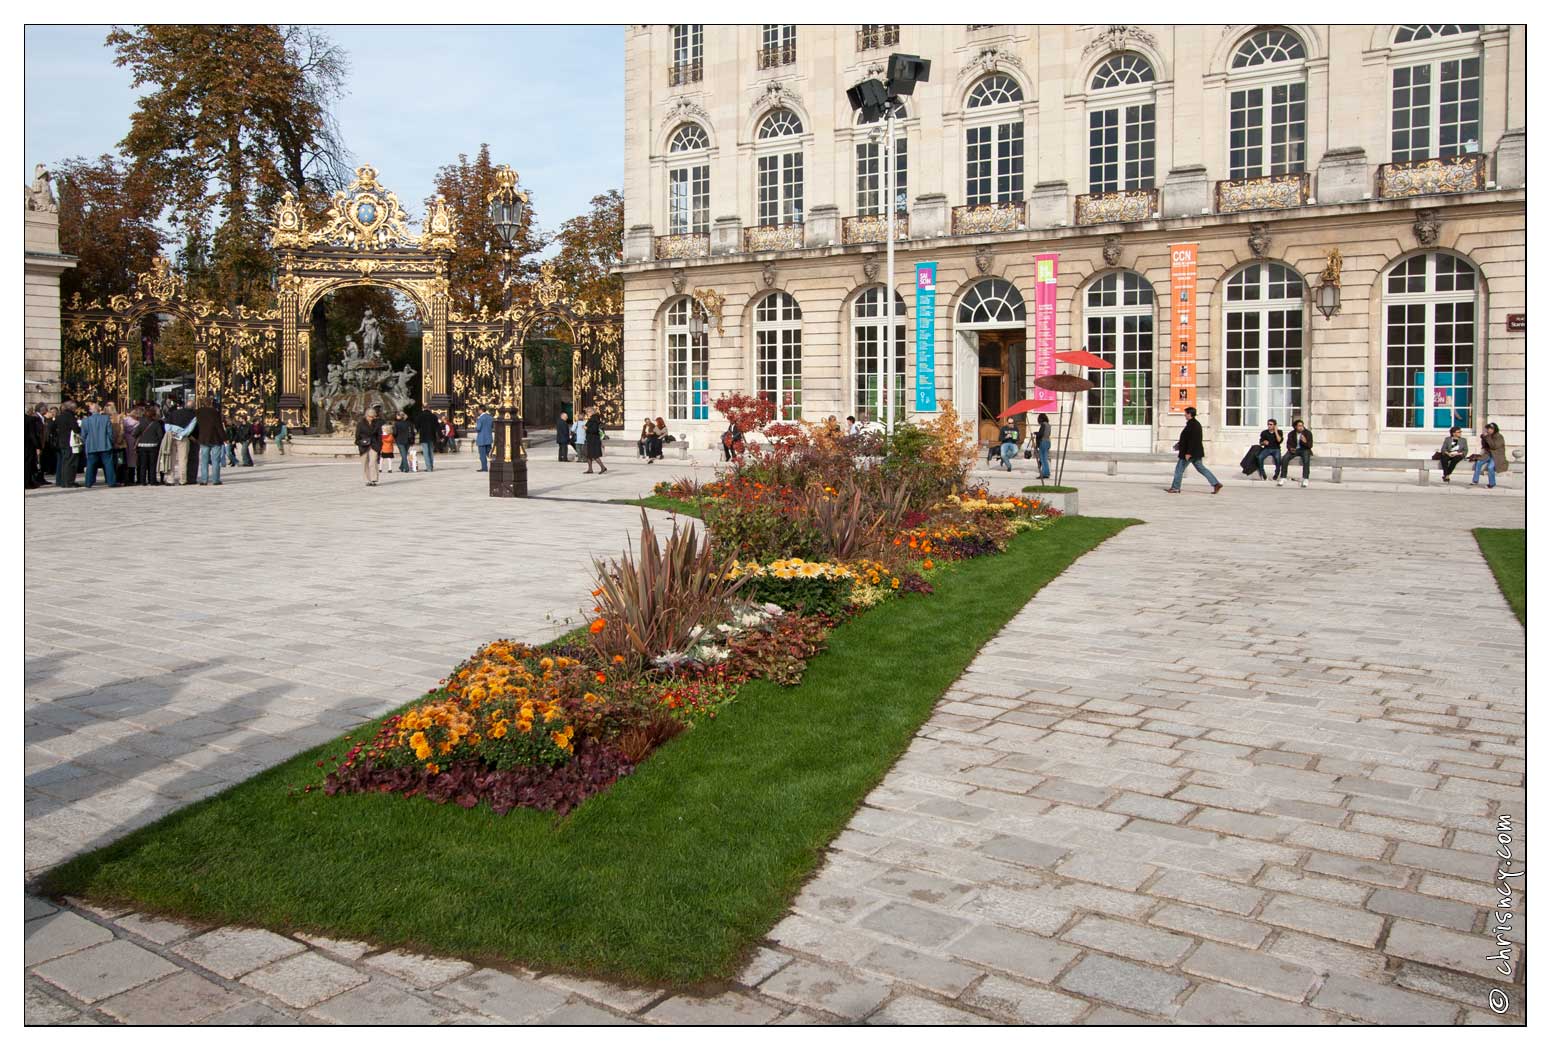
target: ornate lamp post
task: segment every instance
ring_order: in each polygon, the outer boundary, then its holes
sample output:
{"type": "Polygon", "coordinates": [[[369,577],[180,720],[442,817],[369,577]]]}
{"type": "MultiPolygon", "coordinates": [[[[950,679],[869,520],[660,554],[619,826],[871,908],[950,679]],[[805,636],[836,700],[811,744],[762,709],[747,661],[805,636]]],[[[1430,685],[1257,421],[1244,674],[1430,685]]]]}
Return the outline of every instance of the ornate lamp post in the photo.
{"type": "Polygon", "coordinates": [[[500,405],[495,415],[493,456],[489,471],[489,494],[493,497],[524,497],[528,495],[527,470],[522,413],[522,348],[512,346],[512,276],[514,249],[521,232],[528,204],[527,194],[516,188],[518,174],[503,163],[496,171],[497,189],[489,195],[489,213],[502,254],[503,300],[502,347],[510,347],[510,356],[505,363],[500,405]]]}

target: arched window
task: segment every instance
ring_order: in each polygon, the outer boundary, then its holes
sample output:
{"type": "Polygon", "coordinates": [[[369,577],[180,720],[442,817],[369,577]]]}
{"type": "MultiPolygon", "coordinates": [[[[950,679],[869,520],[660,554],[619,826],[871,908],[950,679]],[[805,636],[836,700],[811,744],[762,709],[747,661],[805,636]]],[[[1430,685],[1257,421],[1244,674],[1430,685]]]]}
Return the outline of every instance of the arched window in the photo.
{"type": "MultiPolygon", "coordinates": [[[[853,305],[851,331],[853,366],[853,413],[863,422],[882,420],[884,407],[882,384],[886,343],[885,290],[879,286],[865,290],[853,305]]],[[[894,364],[889,401],[895,408],[892,415],[899,419],[907,402],[904,395],[906,378],[905,337],[906,309],[903,297],[896,293],[894,297],[894,364]]]]}
{"type": "Polygon", "coordinates": [[[754,327],[756,387],[759,396],[776,405],[778,421],[800,420],[802,413],[802,312],[796,300],[786,292],[773,292],[756,305],[754,327]]]}
{"type": "Polygon", "coordinates": [[[1024,130],[1021,110],[1017,107],[1023,100],[1022,90],[1015,80],[1003,74],[993,73],[978,81],[967,96],[966,109],[972,112],[965,128],[966,204],[1020,203],[1023,198],[1024,154],[1024,130]]]}
{"type": "MultiPolygon", "coordinates": [[[[864,119],[859,113],[856,124],[870,129],[869,133],[856,143],[856,215],[861,216],[874,216],[884,214],[885,181],[882,157],[883,153],[883,131],[881,118],[864,119]]],[[[907,115],[903,102],[895,105],[893,116],[896,122],[896,133],[894,149],[894,197],[897,215],[905,215],[908,210],[908,148],[907,137],[897,123],[906,119],[907,115]]]]}
{"type": "Polygon", "coordinates": [[[1087,376],[1096,385],[1087,395],[1087,423],[1089,427],[1151,427],[1153,420],[1153,395],[1155,312],[1153,288],[1139,273],[1110,273],[1092,284],[1085,294],[1084,315],[1087,351],[1110,362],[1113,368],[1088,370],[1087,376]]]}
{"type": "Polygon", "coordinates": [[[1384,278],[1386,427],[1411,429],[1473,427],[1473,394],[1476,369],[1478,278],[1474,266],[1462,259],[1441,252],[1414,255],[1396,264],[1384,278]]]}
{"type": "Polygon", "coordinates": [[[1224,424],[1228,427],[1259,427],[1268,416],[1287,423],[1302,412],[1305,285],[1299,273],[1278,263],[1256,263],[1242,269],[1227,281],[1224,328],[1224,424]]]}
{"type": "Polygon", "coordinates": [[[958,324],[992,324],[1024,322],[1026,317],[1025,303],[1020,293],[1011,283],[999,278],[987,278],[977,283],[969,290],[961,301],[958,312],[958,324]]]}
{"type": "Polygon", "coordinates": [[[1229,179],[1244,179],[1305,171],[1306,113],[1305,49],[1300,39],[1283,28],[1257,31],[1242,42],[1233,56],[1229,76],[1229,179]]]}
{"type": "Polygon", "coordinates": [[[1397,29],[1391,72],[1391,161],[1411,162],[1479,152],[1481,137],[1481,58],[1477,25],[1406,25],[1397,29]]]}
{"type": "Polygon", "coordinates": [[[756,137],[761,145],[756,156],[757,219],[762,227],[803,223],[804,159],[801,144],[782,141],[802,135],[803,127],[800,119],[792,110],[781,108],[769,112],[759,124],[756,137]]]}
{"type": "Polygon", "coordinates": [[[669,419],[677,421],[703,421],[709,419],[710,400],[708,386],[708,346],[707,317],[702,307],[687,296],[681,296],[669,306],[666,316],[665,337],[667,368],[667,412],[669,419]]]}
{"type": "Polygon", "coordinates": [[[703,127],[695,123],[685,123],[675,130],[669,145],[669,155],[699,154],[699,156],[675,156],[668,170],[669,216],[669,234],[709,233],[709,184],[710,180],[709,139],[703,127]]]}
{"type": "Polygon", "coordinates": [[[1088,115],[1089,131],[1089,193],[1101,193],[1137,189],[1152,189],[1155,177],[1155,129],[1154,72],[1145,58],[1133,53],[1121,53],[1106,59],[1095,71],[1091,79],[1088,115]]]}

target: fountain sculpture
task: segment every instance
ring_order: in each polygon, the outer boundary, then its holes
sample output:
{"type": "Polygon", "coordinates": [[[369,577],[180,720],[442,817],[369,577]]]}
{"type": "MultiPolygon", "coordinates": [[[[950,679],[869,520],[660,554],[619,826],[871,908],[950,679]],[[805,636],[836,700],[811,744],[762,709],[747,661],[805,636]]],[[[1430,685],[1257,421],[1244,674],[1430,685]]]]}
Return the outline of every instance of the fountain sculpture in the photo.
{"type": "Polygon", "coordinates": [[[330,430],[353,431],[355,424],[373,406],[377,406],[383,419],[391,419],[393,414],[411,403],[410,382],[417,371],[408,365],[396,373],[382,357],[382,339],[379,324],[368,306],[355,333],[362,338],[359,345],[353,336],[347,338],[341,360],[329,364],[327,377],[313,383],[313,398],[317,420],[330,430]]]}

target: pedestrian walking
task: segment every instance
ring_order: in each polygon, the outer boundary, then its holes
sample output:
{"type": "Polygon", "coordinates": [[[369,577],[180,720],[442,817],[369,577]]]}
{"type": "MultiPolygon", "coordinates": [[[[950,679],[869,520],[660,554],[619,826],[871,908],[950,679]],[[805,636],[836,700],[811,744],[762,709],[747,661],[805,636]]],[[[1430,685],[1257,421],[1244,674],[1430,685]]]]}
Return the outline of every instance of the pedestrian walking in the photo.
{"type": "Polygon", "coordinates": [[[61,406],[55,417],[54,428],[58,464],[54,483],[56,487],[67,488],[76,486],[75,477],[81,445],[79,426],[75,412],[76,403],[67,399],[61,406]]]}
{"type": "Polygon", "coordinates": [[[166,436],[166,431],[154,406],[146,406],[143,410],[143,417],[135,432],[136,478],[140,487],[157,484],[159,472],[158,461],[166,436]]]}
{"type": "Polygon", "coordinates": [[[164,417],[164,425],[173,440],[171,476],[175,485],[193,484],[197,470],[198,444],[194,434],[197,424],[197,414],[195,410],[182,404],[175,398],[169,401],[170,408],[164,417]]]}
{"type": "Polygon", "coordinates": [[[609,471],[603,463],[603,431],[601,418],[595,408],[586,408],[583,413],[585,420],[585,446],[588,468],[585,473],[592,474],[594,462],[600,468],[600,472],[605,474],[609,471]]]}
{"type": "Polygon", "coordinates": [[[94,485],[98,468],[103,468],[108,488],[115,486],[117,480],[113,452],[113,433],[111,417],[96,403],[88,403],[88,415],[80,424],[80,435],[85,454],[85,488],[90,490],[94,485]]]}
{"type": "Polygon", "coordinates": [[[575,454],[577,461],[585,460],[584,450],[585,446],[585,412],[576,415],[573,421],[570,438],[571,448],[575,454]]]}
{"type": "Polygon", "coordinates": [[[558,415],[555,427],[555,433],[559,462],[569,462],[569,451],[572,441],[571,435],[572,431],[571,425],[568,415],[562,411],[558,415]]]}
{"type": "Polygon", "coordinates": [[[119,481],[122,486],[132,486],[136,484],[138,473],[138,449],[136,436],[143,423],[145,407],[138,404],[122,416],[121,427],[124,444],[122,451],[125,462],[119,467],[119,481]]]}
{"type": "Polygon", "coordinates": [[[40,403],[32,411],[25,414],[25,449],[24,484],[27,489],[38,488],[43,482],[42,454],[45,444],[47,428],[46,406],[40,403]]]}
{"type": "Polygon", "coordinates": [[[393,473],[393,469],[395,449],[395,441],[392,422],[383,421],[379,428],[381,439],[381,448],[380,461],[383,473],[393,473]]]}
{"type": "Polygon", "coordinates": [[[363,467],[365,483],[369,488],[377,485],[382,447],[382,437],[377,406],[372,406],[367,411],[365,417],[356,423],[355,442],[359,454],[363,457],[363,467]]]}
{"type": "Polygon", "coordinates": [[[399,468],[401,473],[409,473],[411,469],[410,456],[416,441],[416,433],[414,425],[404,411],[396,412],[393,427],[393,439],[400,458],[399,468]]]}
{"type": "Polygon", "coordinates": [[[1211,485],[1214,496],[1224,487],[1204,464],[1204,445],[1202,429],[1194,406],[1185,409],[1187,418],[1175,447],[1178,453],[1178,459],[1171,486],[1164,491],[1178,495],[1186,466],[1193,466],[1211,485]]]}
{"type": "Polygon", "coordinates": [[[428,407],[423,407],[414,419],[426,471],[434,471],[434,448],[440,437],[441,431],[439,420],[434,412],[428,407]]]}
{"type": "Polygon", "coordinates": [[[493,417],[488,408],[483,406],[476,422],[476,444],[480,460],[479,472],[488,472],[489,458],[494,439],[493,434],[493,417]]]}
{"type": "Polygon", "coordinates": [[[1468,455],[1468,445],[1463,437],[1461,428],[1453,425],[1439,450],[1431,457],[1442,465],[1442,478],[1445,483],[1451,483],[1451,476],[1456,467],[1468,455]]]}
{"type": "Polygon", "coordinates": [[[251,452],[252,426],[244,415],[233,424],[235,447],[240,447],[241,459],[241,466],[253,467],[254,463],[251,452]]]}
{"type": "Polygon", "coordinates": [[[103,410],[110,420],[113,438],[113,446],[109,455],[113,462],[116,480],[112,483],[115,487],[124,485],[129,457],[125,454],[128,448],[125,432],[125,415],[120,413],[115,402],[106,402],[103,410]]]}
{"type": "Polygon", "coordinates": [[[1290,466],[1294,459],[1302,460],[1302,473],[1301,488],[1307,488],[1309,484],[1309,471],[1313,445],[1313,434],[1305,425],[1303,419],[1294,419],[1293,430],[1286,434],[1286,452],[1282,457],[1277,470],[1277,484],[1280,488],[1285,482],[1289,474],[1290,466]]]}
{"type": "Polygon", "coordinates": [[[199,463],[198,484],[202,486],[210,484],[221,485],[221,471],[227,455],[227,429],[221,412],[211,397],[204,397],[195,413],[195,433],[199,448],[199,463]]]}
{"type": "Polygon", "coordinates": [[[1481,435],[1481,452],[1471,457],[1474,463],[1472,487],[1477,486],[1484,469],[1487,473],[1488,481],[1487,489],[1495,488],[1498,470],[1507,471],[1509,467],[1505,453],[1505,442],[1496,423],[1488,423],[1481,435]]]}

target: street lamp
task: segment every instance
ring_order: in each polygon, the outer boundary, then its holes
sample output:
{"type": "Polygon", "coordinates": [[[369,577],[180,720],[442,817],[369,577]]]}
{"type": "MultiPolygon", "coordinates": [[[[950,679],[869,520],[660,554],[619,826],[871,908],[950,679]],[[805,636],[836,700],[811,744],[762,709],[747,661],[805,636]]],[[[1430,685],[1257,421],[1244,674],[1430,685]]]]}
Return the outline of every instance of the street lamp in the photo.
{"type": "Polygon", "coordinates": [[[895,404],[903,395],[902,391],[891,395],[895,349],[895,292],[894,260],[898,204],[895,200],[895,117],[900,104],[900,97],[913,94],[916,83],[929,81],[930,61],[914,55],[895,53],[888,58],[885,81],[870,78],[848,89],[846,96],[865,124],[883,118],[885,126],[881,163],[884,170],[883,204],[887,217],[886,258],[887,283],[885,288],[884,339],[881,385],[883,424],[885,432],[892,431],[895,414],[895,404]]]}
{"type": "Polygon", "coordinates": [[[1341,312],[1341,273],[1343,262],[1339,249],[1331,248],[1327,254],[1327,264],[1322,273],[1320,285],[1315,289],[1315,306],[1327,320],[1341,312]]]}
{"type": "Polygon", "coordinates": [[[488,195],[489,213],[496,239],[502,251],[503,308],[502,313],[502,348],[508,348],[511,356],[505,366],[499,411],[494,422],[494,449],[489,471],[489,494],[493,497],[524,497],[528,495],[526,454],[523,442],[521,348],[512,347],[512,286],[515,249],[526,217],[528,202],[527,194],[517,188],[518,173],[503,164],[495,172],[497,188],[488,195]]]}

